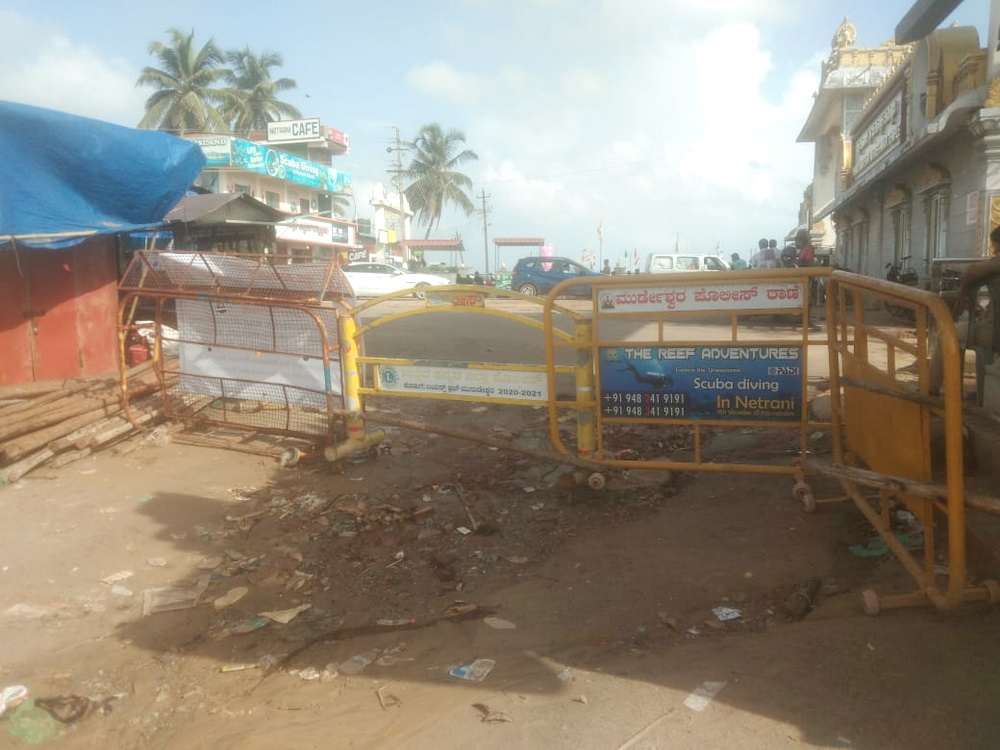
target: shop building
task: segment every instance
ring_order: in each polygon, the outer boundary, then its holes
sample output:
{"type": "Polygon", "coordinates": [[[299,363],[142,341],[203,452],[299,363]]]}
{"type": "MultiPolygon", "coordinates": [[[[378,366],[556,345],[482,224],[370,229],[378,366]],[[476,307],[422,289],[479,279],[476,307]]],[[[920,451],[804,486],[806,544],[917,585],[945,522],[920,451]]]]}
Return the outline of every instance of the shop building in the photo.
{"type": "Polygon", "coordinates": [[[993,51],[981,44],[975,27],[945,27],[905,46],[892,45],[866,50],[853,49],[854,30],[846,21],[837,34],[830,61],[824,65],[821,89],[799,140],[816,143],[814,177],[806,221],[815,233],[833,230],[838,265],[869,276],[883,276],[886,265],[906,258],[927,284],[944,263],[987,255],[989,231],[1000,223],[1000,82],[991,74],[993,51]],[[843,83],[851,77],[838,72],[860,55],[883,65],[876,85],[865,90],[853,90],[843,83]],[[832,78],[841,85],[827,85],[832,78]]]}
{"type": "Polygon", "coordinates": [[[254,131],[247,140],[228,135],[205,135],[188,137],[199,145],[206,158],[206,166],[196,181],[196,186],[212,194],[245,194],[290,217],[278,222],[275,227],[275,252],[304,260],[342,253],[345,257],[357,247],[356,223],[334,217],[336,206],[346,198],[354,205],[352,175],[332,167],[332,157],[348,152],[349,137],[340,131],[321,125],[317,118],[269,123],[267,131],[254,131]]]}
{"type": "Polygon", "coordinates": [[[372,211],[370,229],[375,239],[373,260],[401,265],[408,263],[413,257],[406,244],[406,238],[412,237],[410,229],[413,213],[404,192],[391,192],[381,183],[376,183],[373,189],[370,203],[372,211]]]}

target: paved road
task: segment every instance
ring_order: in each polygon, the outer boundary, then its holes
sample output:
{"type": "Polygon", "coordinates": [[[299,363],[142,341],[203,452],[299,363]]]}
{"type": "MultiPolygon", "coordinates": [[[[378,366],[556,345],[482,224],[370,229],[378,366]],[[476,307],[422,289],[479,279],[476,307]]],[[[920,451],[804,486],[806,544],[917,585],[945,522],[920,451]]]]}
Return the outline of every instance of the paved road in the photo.
{"type": "MultiPolygon", "coordinates": [[[[519,316],[535,326],[481,314],[458,312],[451,308],[435,311],[420,300],[398,299],[377,305],[361,315],[366,324],[382,317],[420,310],[428,310],[427,314],[403,319],[373,330],[366,338],[367,352],[375,356],[484,362],[541,364],[545,362],[544,336],[541,328],[542,308],[534,303],[508,299],[489,300],[487,309],[519,316]]],[[[663,340],[697,342],[730,341],[733,334],[730,319],[706,318],[675,320],[664,326],[663,340]]],[[[749,342],[802,341],[802,328],[787,317],[767,315],[741,321],[738,340],[749,342]]],[[[601,319],[598,335],[602,341],[625,341],[644,342],[661,340],[657,323],[642,319],[629,320],[618,317],[601,319]]],[[[829,371],[824,325],[809,332],[809,379],[827,379],[829,371]]],[[[564,299],[560,304],[569,310],[590,318],[591,308],[589,301],[564,299]]],[[[568,332],[572,330],[572,321],[566,316],[555,315],[553,319],[555,327],[568,332]]],[[[571,351],[567,351],[556,360],[561,363],[571,363],[575,360],[571,351]]]]}

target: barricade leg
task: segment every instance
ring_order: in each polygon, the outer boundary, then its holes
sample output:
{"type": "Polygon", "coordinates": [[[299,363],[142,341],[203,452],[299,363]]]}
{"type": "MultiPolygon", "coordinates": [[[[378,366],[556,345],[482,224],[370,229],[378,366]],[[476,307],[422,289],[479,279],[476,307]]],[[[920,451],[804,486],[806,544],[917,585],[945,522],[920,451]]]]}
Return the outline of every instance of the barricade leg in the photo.
{"type": "MultiPolygon", "coordinates": [[[[577,362],[575,370],[577,445],[577,453],[580,458],[593,459],[596,451],[596,429],[593,356],[593,325],[591,320],[579,320],[574,323],[574,342],[576,346],[577,362]]],[[[606,480],[603,474],[596,472],[587,476],[586,480],[589,487],[596,490],[605,488],[606,480]]]]}
{"type": "Polygon", "coordinates": [[[376,430],[366,434],[363,416],[363,406],[360,394],[360,365],[358,359],[357,325],[353,316],[345,316],[339,319],[339,330],[342,354],[341,359],[344,400],[346,413],[345,422],[347,438],[344,442],[326,447],[324,455],[328,461],[335,462],[350,455],[379,444],[386,438],[383,430],[376,430]]]}

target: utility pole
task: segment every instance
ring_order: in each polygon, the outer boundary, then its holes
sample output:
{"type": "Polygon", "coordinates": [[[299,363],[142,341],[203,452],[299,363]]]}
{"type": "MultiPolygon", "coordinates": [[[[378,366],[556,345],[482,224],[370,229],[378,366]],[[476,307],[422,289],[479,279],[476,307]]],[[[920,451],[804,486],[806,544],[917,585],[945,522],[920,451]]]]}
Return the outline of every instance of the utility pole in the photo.
{"type": "Polygon", "coordinates": [[[394,145],[387,147],[386,152],[395,152],[395,168],[389,170],[393,175],[393,183],[397,191],[399,207],[399,235],[398,242],[403,254],[404,263],[408,260],[405,243],[406,237],[405,229],[406,225],[404,203],[402,154],[406,147],[401,138],[399,127],[393,126],[395,137],[394,145]]]}
{"type": "Polygon", "coordinates": [[[485,194],[485,189],[481,189],[480,199],[482,203],[482,207],[479,211],[483,217],[484,248],[485,258],[485,273],[489,275],[489,262],[488,225],[488,216],[492,209],[488,207],[486,202],[490,195],[485,194]]]}

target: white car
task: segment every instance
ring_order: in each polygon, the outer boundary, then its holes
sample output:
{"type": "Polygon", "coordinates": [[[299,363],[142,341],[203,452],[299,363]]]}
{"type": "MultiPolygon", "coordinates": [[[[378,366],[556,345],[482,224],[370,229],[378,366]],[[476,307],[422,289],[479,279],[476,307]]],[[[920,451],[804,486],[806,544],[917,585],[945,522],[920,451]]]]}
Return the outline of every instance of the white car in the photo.
{"type": "Polygon", "coordinates": [[[407,272],[391,264],[362,262],[345,265],[342,270],[357,297],[375,297],[395,292],[413,289],[415,296],[424,297],[420,289],[424,287],[447,285],[452,283],[444,277],[428,274],[407,272]]]}
{"type": "Polygon", "coordinates": [[[720,271],[731,270],[729,263],[719,255],[699,254],[652,253],[647,257],[646,268],[646,273],[667,273],[709,271],[720,271]]]}

